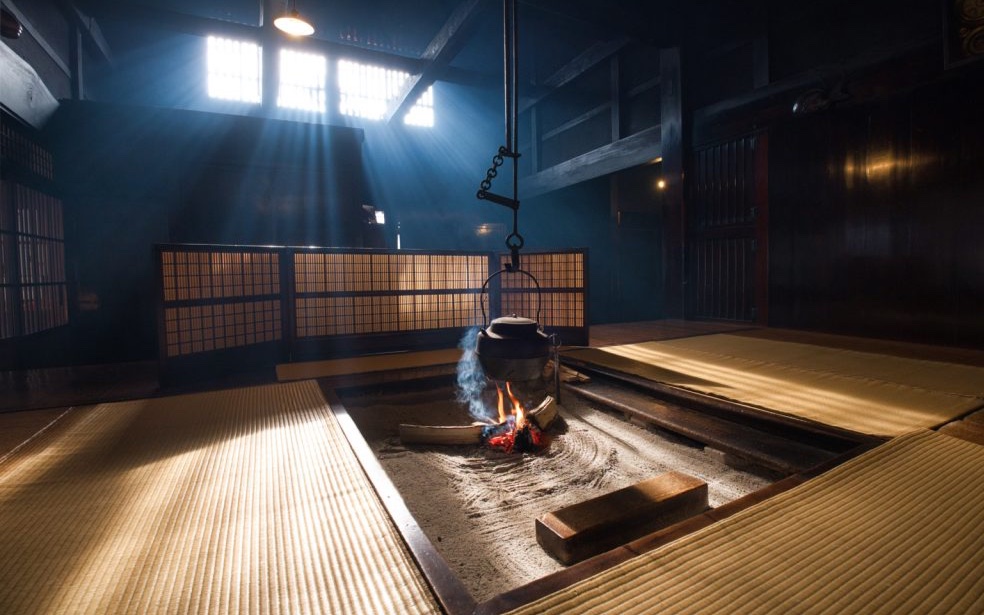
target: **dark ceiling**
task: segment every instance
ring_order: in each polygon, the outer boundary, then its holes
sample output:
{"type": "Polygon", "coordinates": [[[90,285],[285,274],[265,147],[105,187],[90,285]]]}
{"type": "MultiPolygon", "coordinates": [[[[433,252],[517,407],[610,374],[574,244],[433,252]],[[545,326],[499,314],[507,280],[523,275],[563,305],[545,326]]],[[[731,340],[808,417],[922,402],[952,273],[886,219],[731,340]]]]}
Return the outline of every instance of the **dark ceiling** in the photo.
{"type": "MultiPolygon", "coordinates": [[[[430,79],[479,80],[502,74],[502,0],[296,0],[296,10],[315,25],[316,34],[303,44],[333,47],[341,44],[373,59],[402,63],[414,72],[431,69],[430,79]]],[[[519,13],[521,76],[528,81],[542,81],[582,53],[596,46],[627,38],[663,45],[675,30],[666,20],[668,0],[622,0],[615,2],[580,0],[519,0],[519,13]]],[[[82,10],[95,18],[112,54],[124,54],[145,42],[131,25],[200,34],[216,30],[228,33],[262,32],[262,24],[288,8],[295,0],[132,0],[122,2],[107,0],[76,0],[82,10]]]]}

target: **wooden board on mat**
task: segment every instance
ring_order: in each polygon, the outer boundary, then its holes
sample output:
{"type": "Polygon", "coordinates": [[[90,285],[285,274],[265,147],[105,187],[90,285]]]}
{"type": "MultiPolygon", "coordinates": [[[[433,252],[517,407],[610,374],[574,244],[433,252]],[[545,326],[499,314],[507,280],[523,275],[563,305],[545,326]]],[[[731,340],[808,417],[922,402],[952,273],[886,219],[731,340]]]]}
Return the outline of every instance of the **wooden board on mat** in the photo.
{"type": "Polygon", "coordinates": [[[535,520],[537,542],[551,555],[566,565],[572,564],[638,538],[669,525],[705,511],[708,506],[707,485],[704,481],[675,471],[671,471],[623,488],[546,514],[535,520]]]}
{"type": "Polygon", "coordinates": [[[456,364],[463,354],[459,348],[422,351],[373,355],[296,363],[279,364],[276,369],[278,381],[286,381],[301,380],[412,368],[456,364]]]}

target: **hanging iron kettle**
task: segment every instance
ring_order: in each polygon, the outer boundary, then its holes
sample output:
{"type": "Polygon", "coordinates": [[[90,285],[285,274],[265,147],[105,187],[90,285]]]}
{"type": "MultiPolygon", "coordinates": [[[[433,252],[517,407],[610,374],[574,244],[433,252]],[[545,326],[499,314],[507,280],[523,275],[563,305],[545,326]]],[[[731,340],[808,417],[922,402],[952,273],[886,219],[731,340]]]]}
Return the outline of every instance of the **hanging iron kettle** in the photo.
{"type": "MultiPolygon", "coordinates": [[[[535,320],[514,314],[494,319],[477,333],[476,354],[485,374],[493,379],[511,381],[527,381],[542,377],[542,372],[550,353],[551,341],[535,320]]],[[[540,308],[539,284],[534,276],[521,269],[512,269],[513,273],[522,273],[530,277],[536,283],[538,302],[536,315],[538,319],[540,308]]],[[[482,290],[483,295],[490,280],[506,270],[494,274],[487,279],[482,290]]],[[[483,321],[487,317],[482,303],[483,321]]]]}

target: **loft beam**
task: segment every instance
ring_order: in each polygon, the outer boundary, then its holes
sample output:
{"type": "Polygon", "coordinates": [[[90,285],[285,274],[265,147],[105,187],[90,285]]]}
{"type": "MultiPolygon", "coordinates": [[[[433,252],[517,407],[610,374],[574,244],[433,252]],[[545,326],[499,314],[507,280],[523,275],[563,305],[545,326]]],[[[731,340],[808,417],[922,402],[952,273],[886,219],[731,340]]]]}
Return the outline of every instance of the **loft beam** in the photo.
{"type": "Polygon", "coordinates": [[[413,72],[400,92],[389,105],[385,120],[390,123],[395,117],[402,117],[443,72],[468,41],[478,23],[478,19],[486,5],[490,4],[490,0],[466,0],[459,4],[449,18],[430,42],[421,57],[421,69],[413,72]]]}

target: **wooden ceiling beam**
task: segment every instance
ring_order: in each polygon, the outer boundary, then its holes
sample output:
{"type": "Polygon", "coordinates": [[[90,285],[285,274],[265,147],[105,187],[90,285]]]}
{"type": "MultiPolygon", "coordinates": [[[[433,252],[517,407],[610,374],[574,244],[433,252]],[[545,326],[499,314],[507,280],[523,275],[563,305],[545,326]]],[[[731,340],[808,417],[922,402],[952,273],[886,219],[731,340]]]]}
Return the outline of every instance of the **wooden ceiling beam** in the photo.
{"type": "Polygon", "coordinates": [[[529,87],[532,91],[526,94],[524,103],[520,107],[520,112],[524,112],[536,104],[552,92],[581,75],[599,63],[606,60],[626,46],[631,40],[626,37],[619,37],[614,39],[594,44],[562,67],[542,83],[529,87]]]}
{"type": "Polygon", "coordinates": [[[484,9],[491,4],[491,0],[464,0],[455,10],[428,45],[421,57],[422,66],[420,70],[411,74],[401,91],[389,105],[385,120],[390,123],[395,117],[402,117],[416,102],[419,98],[443,73],[470,38],[484,9]]]}
{"type": "MultiPolygon", "coordinates": [[[[215,35],[249,39],[259,41],[269,37],[274,31],[270,28],[181,13],[133,3],[100,2],[91,3],[91,15],[102,21],[116,20],[141,24],[148,27],[204,37],[215,35]]],[[[421,73],[424,60],[322,39],[316,35],[295,42],[310,49],[316,48],[333,57],[344,57],[363,62],[405,70],[412,73],[421,73]]],[[[276,36],[281,36],[280,32],[275,32],[276,36]]]]}
{"type": "Polygon", "coordinates": [[[534,174],[520,178],[521,198],[530,198],[627,168],[650,162],[662,155],[661,127],[658,125],[633,135],[583,154],[534,174]]]}

